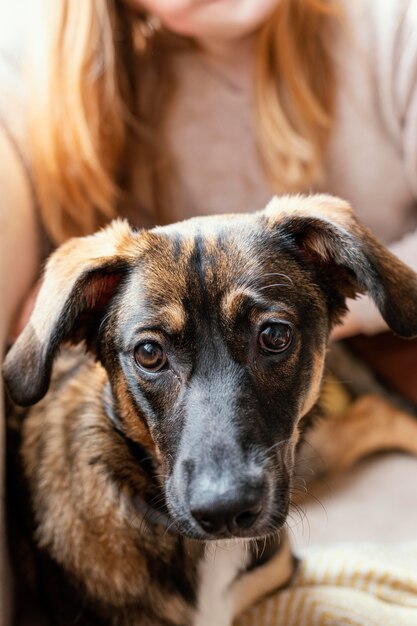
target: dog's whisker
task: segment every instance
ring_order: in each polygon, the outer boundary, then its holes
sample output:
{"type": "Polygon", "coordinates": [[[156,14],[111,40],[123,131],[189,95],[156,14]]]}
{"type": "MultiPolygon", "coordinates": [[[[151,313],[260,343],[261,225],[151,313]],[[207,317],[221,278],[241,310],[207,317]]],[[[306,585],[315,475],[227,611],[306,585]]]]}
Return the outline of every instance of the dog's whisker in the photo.
{"type": "MultiPolygon", "coordinates": [[[[307,457],[305,456],[297,456],[291,468],[292,470],[296,470],[298,467],[304,463],[308,464],[312,461],[316,460],[316,456],[307,457]]],[[[309,472],[314,474],[314,469],[310,466],[307,465],[306,470],[307,468],[309,472]]]]}
{"type": "Polygon", "coordinates": [[[283,446],[292,440],[292,437],[289,437],[289,438],[282,440],[279,441],[270,446],[265,452],[265,454],[267,454],[274,449],[283,446]]]}
{"type": "Polygon", "coordinates": [[[151,499],[148,504],[151,506],[157,506],[160,504],[165,503],[165,495],[163,494],[158,494],[152,498],[151,499]]]}
{"type": "Polygon", "coordinates": [[[294,473],[293,479],[293,483],[290,488],[291,506],[296,508],[302,505],[293,501],[293,496],[301,495],[301,498],[304,502],[306,498],[310,498],[316,502],[322,509],[325,514],[326,519],[326,523],[328,523],[328,513],[326,508],[319,498],[308,489],[308,485],[304,478],[294,473]],[[301,480],[303,483],[302,487],[303,491],[300,491],[300,486],[297,484],[296,480],[301,480]]]}
{"type": "Polygon", "coordinates": [[[278,272],[268,272],[261,275],[266,276],[279,276],[287,279],[289,283],[293,284],[293,282],[292,278],[288,275],[284,273],[278,272]]]}
{"type": "Polygon", "coordinates": [[[313,500],[317,502],[317,503],[322,509],[325,514],[326,518],[326,522],[328,523],[328,514],[327,510],[325,506],[318,497],[313,494],[309,491],[308,493],[308,497],[313,499],[313,500]]]}
{"type": "Polygon", "coordinates": [[[288,534],[290,534],[292,538],[292,542],[295,543],[296,543],[296,537],[293,529],[289,524],[287,519],[284,525],[284,527],[288,534]]]}
{"type": "Polygon", "coordinates": [[[171,531],[171,530],[175,525],[176,527],[176,521],[174,520],[172,520],[170,524],[166,527],[164,532],[164,536],[168,535],[171,531]]]}
{"type": "Polygon", "coordinates": [[[294,286],[286,283],[274,283],[272,284],[266,285],[259,287],[258,286],[258,291],[262,291],[270,288],[281,287],[290,287],[294,286]]]}
{"type": "Polygon", "coordinates": [[[265,552],[267,543],[267,539],[268,538],[264,537],[264,541],[263,548],[261,555],[260,559],[261,558],[262,558],[265,552]]]}
{"type": "Polygon", "coordinates": [[[316,447],[312,445],[310,441],[307,440],[309,439],[304,439],[302,443],[303,443],[303,445],[307,444],[315,454],[315,457],[312,457],[312,459],[316,458],[320,460],[323,464],[324,467],[325,465],[325,461],[322,455],[317,449],[316,447]]]}
{"type": "Polygon", "coordinates": [[[307,492],[307,485],[306,481],[302,476],[296,475],[294,477],[294,486],[295,486],[299,487],[300,485],[296,483],[299,482],[297,483],[301,483],[301,486],[305,492],[306,494],[307,492]]]}
{"type": "Polygon", "coordinates": [[[304,522],[306,522],[309,530],[309,536],[311,531],[308,517],[306,511],[302,508],[296,505],[293,505],[292,511],[290,511],[288,515],[288,519],[293,520],[293,521],[292,528],[294,528],[301,525],[301,528],[303,535],[305,531],[304,526],[304,522]],[[299,520],[294,520],[292,514],[293,512],[297,514],[299,520]]]}

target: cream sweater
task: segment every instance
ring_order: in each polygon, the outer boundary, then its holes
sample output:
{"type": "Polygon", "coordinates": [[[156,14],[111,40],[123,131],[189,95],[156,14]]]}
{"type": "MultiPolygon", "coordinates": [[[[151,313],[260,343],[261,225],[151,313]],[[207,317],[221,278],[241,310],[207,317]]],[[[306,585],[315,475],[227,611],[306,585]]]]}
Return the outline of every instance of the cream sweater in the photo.
{"type": "MultiPolygon", "coordinates": [[[[336,122],[326,161],[326,183],[321,189],[348,199],[361,219],[402,259],[417,270],[417,0],[345,0],[349,27],[335,39],[334,55],[338,85],[336,122]]],[[[173,64],[179,85],[168,115],[165,138],[176,166],[169,220],[174,221],[195,215],[256,210],[262,208],[273,193],[262,170],[255,145],[248,60],[247,80],[240,80],[239,87],[208,65],[197,52],[178,55],[173,64]]],[[[16,78],[4,58],[0,63],[0,91],[7,96],[0,100],[0,117],[8,122],[18,138],[22,136],[12,95],[16,92],[16,78]]],[[[365,297],[354,304],[367,332],[378,332],[382,320],[365,297]]],[[[135,196],[143,210],[151,213],[143,188],[143,176],[138,172],[132,178],[135,196]]]]}

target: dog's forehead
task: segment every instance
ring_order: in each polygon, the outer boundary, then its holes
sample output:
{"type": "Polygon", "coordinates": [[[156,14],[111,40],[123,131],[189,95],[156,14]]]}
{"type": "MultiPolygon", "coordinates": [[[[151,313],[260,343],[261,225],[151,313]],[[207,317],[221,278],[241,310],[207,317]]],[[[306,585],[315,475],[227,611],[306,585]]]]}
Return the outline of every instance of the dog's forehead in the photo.
{"type": "Polygon", "coordinates": [[[272,298],[273,292],[269,286],[281,285],[282,303],[293,309],[297,308],[295,285],[300,286],[305,278],[299,264],[280,248],[273,231],[265,221],[252,216],[228,216],[223,219],[197,218],[178,224],[141,232],[140,251],[136,265],[130,275],[126,290],[122,316],[126,320],[142,320],[144,325],[156,325],[163,318],[167,327],[176,331],[181,329],[193,310],[193,319],[217,317],[219,310],[227,318],[234,319],[250,302],[259,301],[266,309],[272,298]]]}
{"type": "Polygon", "coordinates": [[[249,280],[255,274],[260,274],[267,258],[268,241],[272,236],[272,232],[265,222],[252,216],[231,216],[194,218],[177,224],[157,228],[143,233],[140,266],[145,278],[146,285],[151,285],[153,289],[168,294],[173,293],[174,297],[188,292],[191,283],[201,282],[223,290],[229,285],[236,286],[236,281],[249,280]]]}

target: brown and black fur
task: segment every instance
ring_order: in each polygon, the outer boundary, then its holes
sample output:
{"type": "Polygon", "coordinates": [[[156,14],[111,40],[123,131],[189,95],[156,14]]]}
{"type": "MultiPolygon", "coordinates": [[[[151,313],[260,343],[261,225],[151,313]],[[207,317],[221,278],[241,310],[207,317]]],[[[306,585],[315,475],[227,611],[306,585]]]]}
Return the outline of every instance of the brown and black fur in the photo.
{"type": "MultiPolygon", "coordinates": [[[[193,626],[199,611],[200,566],[209,542],[233,538],[261,540],[269,536],[271,560],[256,560],[256,549],[232,584],[233,615],[291,577],[291,559],[284,552],[284,527],[292,496],[298,452],[307,432],[328,460],[328,467],[346,466],[364,454],[390,445],[390,422],[398,425],[394,446],[415,451],[409,435],[416,432],[415,422],[400,411],[365,399],[353,412],[352,422],[316,422],[329,333],[345,312],[345,298],[368,291],[393,331],[403,336],[417,335],[417,276],[384,248],[357,222],[346,202],[328,196],[275,198],[265,210],[256,214],[193,219],[176,225],[135,232],[119,221],[92,237],[70,240],[51,257],[32,318],[6,358],[3,375],[13,403],[33,408],[12,411],[9,420],[18,442],[21,473],[32,512],[27,530],[33,545],[34,580],[48,570],[61,584],[62,596],[48,593],[52,624],[97,624],[157,626],[193,626]],[[147,341],[160,346],[168,362],[159,372],[144,371],[135,360],[137,347],[147,341]],[[352,443],[344,456],[337,429],[363,433],[367,413],[373,414],[379,430],[374,434],[371,419],[361,446],[352,443]],[[282,352],[267,352],[260,337],[271,329],[288,330],[291,342],[282,352]],[[85,343],[88,355],[78,350],[63,354],[52,367],[62,343],[85,343]],[[272,540],[281,532],[281,548],[272,540]],[[281,552],[283,565],[272,565],[281,552]],[[241,492],[244,504],[232,500],[241,492]],[[221,494],[216,481],[225,483],[221,494]],[[71,599],[63,610],[65,595],[71,599]]],[[[17,501],[14,472],[9,478],[9,490],[17,501]]],[[[15,521],[24,515],[15,502],[15,521]]]]}

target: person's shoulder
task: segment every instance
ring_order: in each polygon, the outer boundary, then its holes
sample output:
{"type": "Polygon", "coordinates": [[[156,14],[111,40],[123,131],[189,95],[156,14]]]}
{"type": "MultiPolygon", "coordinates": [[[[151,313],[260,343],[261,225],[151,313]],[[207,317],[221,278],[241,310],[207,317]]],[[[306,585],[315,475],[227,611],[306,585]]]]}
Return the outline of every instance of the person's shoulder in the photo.
{"type": "Polygon", "coordinates": [[[412,6],[416,4],[415,0],[355,0],[351,1],[347,0],[343,0],[346,7],[352,7],[353,9],[357,9],[361,7],[367,11],[371,15],[378,19],[382,17],[388,16],[401,18],[412,6]]]}
{"type": "Polygon", "coordinates": [[[0,2],[0,125],[15,137],[16,141],[21,142],[24,136],[25,120],[26,82],[24,68],[26,53],[25,45],[28,39],[26,30],[28,25],[24,10],[27,0],[17,3],[0,2]]]}
{"type": "Polygon", "coordinates": [[[15,104],[14,100],[23,100],[24,94],[24,83],[21,71],[14,63],[12,59],[8,57],[7,53],[0,47],[0,92],[1,96],[0,101],[0,114],[10,109],[10,113],[12,113],[15,104]]]}
{"type": "Polygon", "coordinates": [[[356,32],[365,34],[370,37],[369,45],[374,45],[380,42],[383,46],[388,47],[396,42],[402,37],[403,33],[411,29],[417,30],[417,0],[342,0],[342,6],[352,29],[356,32]]]}
{"type": "Polygon", "coordinates": [[[375,78],[378,92],[385,100],[392,100],[388,108],[401,108],[406,105],[410,88],[414,88],[415,76],[417,69],[417,0],[342,0],[349,33],[353,35],[351,41],[358,44],[357,48],[363,53],[369,64],[372,74],[375,78]]]}

